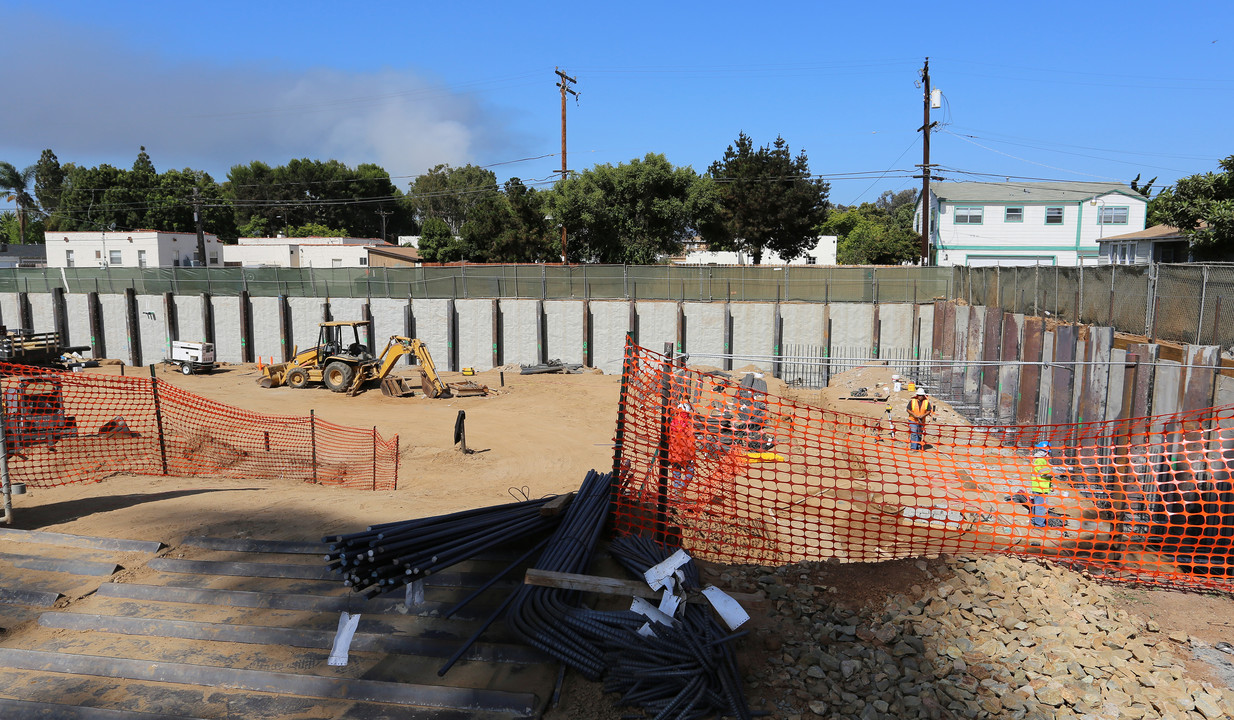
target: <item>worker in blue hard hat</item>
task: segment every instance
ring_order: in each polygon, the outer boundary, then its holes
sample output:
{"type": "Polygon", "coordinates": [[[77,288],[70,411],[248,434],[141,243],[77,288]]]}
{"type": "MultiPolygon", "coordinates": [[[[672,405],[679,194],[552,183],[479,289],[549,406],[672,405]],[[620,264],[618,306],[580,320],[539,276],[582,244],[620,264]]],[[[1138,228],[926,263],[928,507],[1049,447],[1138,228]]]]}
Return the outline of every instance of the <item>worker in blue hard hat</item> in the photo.
{"type": "Polygon", "coordinates": [[[1036,443],[1032,465],[1032,474],[1030,479],[1031,524],[1036,527],[1047,527],[1047,497],[1052,491],[1052,470],[1049,460],[1050,443],[1046,440],[1036,443]]]}

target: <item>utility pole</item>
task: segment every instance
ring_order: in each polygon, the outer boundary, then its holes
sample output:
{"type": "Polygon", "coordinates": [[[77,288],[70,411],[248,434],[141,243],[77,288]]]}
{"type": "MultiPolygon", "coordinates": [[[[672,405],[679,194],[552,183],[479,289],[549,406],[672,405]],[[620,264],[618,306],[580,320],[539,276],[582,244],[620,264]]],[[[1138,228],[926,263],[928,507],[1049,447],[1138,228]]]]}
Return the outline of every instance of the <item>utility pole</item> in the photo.
{"type": "Polygon", "coordinates": [[[386,218],[394,213],[393,212],[380,209],[376,211],[381,218],[381,224],[382,228],[381,233],[381,238],[384,242],[388,242],[386,235],[386,218]]]}
{"type": "MultiPolygon", "coordinates": [[[[567,177],[568,172],[567,165],[567,155],[566,108],[567,94],[574,95],[577,99],[578,93],[570,87],[578,81],[568,76],[558,68],[554,70],[560,79],[557,84],[561,91],[561,175],[563,182],[567,177]]],[[[563,221],[561,229],[562,263],[567,265],[567,231],[563,221]]]]}
{"type": "Polygon", "coordinates": [[[201,214],[201,204],[199,190],[196,186],[193,191],[194,218],[197,240],[197,252],[199,262],[204,266],[208,266],[208,261],[206,253],[203,226],[203,222],[201,214]]]}

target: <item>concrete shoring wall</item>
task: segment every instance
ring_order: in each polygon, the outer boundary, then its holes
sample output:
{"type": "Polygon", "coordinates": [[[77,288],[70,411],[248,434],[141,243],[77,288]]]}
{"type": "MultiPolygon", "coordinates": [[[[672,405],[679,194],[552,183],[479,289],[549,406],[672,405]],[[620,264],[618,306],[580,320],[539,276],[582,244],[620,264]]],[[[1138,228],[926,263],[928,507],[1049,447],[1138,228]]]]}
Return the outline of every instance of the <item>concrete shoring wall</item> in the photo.
{"type": "Polygon", "coordinates": [[[167,334],[167,320],[162,296],[137,295],[135,299],[137,312],[137,325],[139,333],[142,361],[144,365],[157,364],[170,355],[170,340],[167,334]]]}
{"type": "MultiPolygon", "coordinates": [[[[484,371],[496,364],[534,364],[551,358],[577,364],[587,359],[608,374],[620,372],[626,332],[633,330],[638,344],[658,351],[671,342],[678,351],[704,356],[723,354],[731,331],[731,355],[768,358],[758,363],[772,368],[778,340],[781,354],[793,346],[821,347],[831,356],[877,349],[886,358],[921,358],[956,362],[933,376],[937,392],[954,398],[974,420],[1046,424],[1085,423],[1169,413],[1234,402],[1234,380],[1218,373],[1219,347],[1184,345],[1184,363],[1159,359],[1160,346],[1143,343],[1116,349],[1111,328],[1062,325],[1046,330],[1043,319],[947,302],[922,305],[850,303],[607,301],[503,299],[424,300],[340,298],[328,300],[331,320],[364,320],[371,311],[374,348],[380,350],[391,335],[411,334],[428,344],[441,371],[471,366],[484,371]],[[1138,356],[1139,365],[1126,365],[1130,354],[1138,356]]],[[[124,293],[99,294],[103,341],[108,356],[131,363],[137,346],[142,364],[156,363],[166,356],[173,329],[164,295],[135,295],[130,306],[124,293]]],[[[253,355],[281,360],[292,345],[302,350],[316,344],[318,323],[325,319],[325,298],[253,297],[245,308],[252,320],[253,355]]],[[[51,293],[26,293],[34,332],[53,331],[60,311],[67,345],[90,345],[92,332],[87,294],[65,294],[62,311],[51,293]]],[[[242,296],[211,297],[217,357],[224,362],[242,362],[242,296]]],[[[172,296],[178,339],[203,340],[209,335],[203,323],[203,295],[172,296]]],[[[0,293],[0,323],[13,327],[21,323],[22,293],[0,293]]]]}
{"type": "MultiPolygon", "coordinates": [[[[83,294],[70,294],[65,296],[68,324],[68,338],[62,341],[68,346],[90,346],[91,331],[88,313],[87,296],[83,294]]],[[[82,354],[89,356],[88,352],[82,354]]]]}
{"type": "MultiPolygon", "coordinates": [[[[535,365],[541,363],[535,327],[540,321],[537,311],[539,301],[526,299],[504,299],[499,302],[500,324],[500,351],[503,364],[535,365]]],[[[620,305],[624,313],[625,303],[601,303],[593,302],[590,307],[595,318],[607,317],[607,306],[620,305]]],[[[621,350],[617,349],[617,368],[620,372],[620,360],[621,350]]],[[[608,357],[597,348],[598,357],[608,357]]],[[[600,337],[598,328],[595,332],[597,341],[600,337]]]]}
{"type": "MultiPolygon", "coordinates": [[[[183,295],[172,297],[176,307],[179,335],[177,339],[190,342],[203,342],[206,338],[202,315],[203,300],[201,295],[183,295]]],[[[71,304],[73,298],[81,296],[70,295],[68,297],[71,304]]],[[[83,301],[81,312],[85,313],[85,306],[83,301]]],[[[72,315],[70,311],[70,326],[73,322],[72,315]]],[[[74,344],[83,344],[75,341],[74,344]]],[[[88,333],[88,322],[86,328],[88,333]]]]}

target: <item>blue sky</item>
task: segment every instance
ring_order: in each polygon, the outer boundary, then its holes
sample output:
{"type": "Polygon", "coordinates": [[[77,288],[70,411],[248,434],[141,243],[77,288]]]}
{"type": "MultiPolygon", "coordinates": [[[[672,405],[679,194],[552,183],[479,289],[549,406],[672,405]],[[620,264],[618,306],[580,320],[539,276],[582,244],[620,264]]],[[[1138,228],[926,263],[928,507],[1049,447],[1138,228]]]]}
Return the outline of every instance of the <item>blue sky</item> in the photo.
{"type": "Polygon", "coordinates": [[[944,124],[932,137],[932,159],[947,180],[1021,178],[1088,181],[1159,177],[1158,185],[1211,169],[1234,148],[1234,2],[973,3],[691,2],[554,3],[130,2],[0,0],[0,88],[0,158],[24,168],[50,146],[63,163],[130,165],[143,144],[158,169],[193,167],[224,181],[230,167],[256,160],[279,165],[294,157],[377,163],[389,171],[400,188],[437,163],[490,166],[501,181],[516,175],[530,184],[550,182],[560,163],[560,103],[554,67],[578,79],[579,99],[568,104],[568,161],[574,171],[662,152],[671,163],[704,171],[743,130],[761,146],[782,135],[794,151],[805,149],[813,172],[832,179],[831,201],[845,205],[921,184],[909,176],[921,159],[922,96],[915,84],[926,55],[945,102],[932,118],[944,124]]]}

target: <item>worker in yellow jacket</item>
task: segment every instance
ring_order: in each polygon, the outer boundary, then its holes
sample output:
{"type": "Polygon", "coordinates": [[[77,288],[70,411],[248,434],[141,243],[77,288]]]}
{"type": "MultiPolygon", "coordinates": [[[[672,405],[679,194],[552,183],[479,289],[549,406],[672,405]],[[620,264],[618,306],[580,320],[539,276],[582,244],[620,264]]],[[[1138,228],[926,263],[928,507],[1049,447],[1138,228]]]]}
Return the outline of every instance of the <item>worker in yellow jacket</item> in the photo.
{"type": "Polygon", "coordinates": [[[1032,472],[1030,480],[1031,524],[1036,527],[1047,527],[1047,497],[1052,491],[1052,468],[1049,461],[1049,453],[1050,445],[1048,441],[1042,441],[1037,443],[1032,462],[1032,472]]]}

